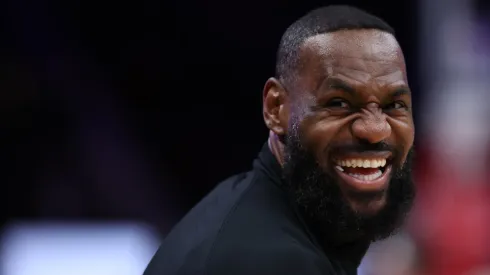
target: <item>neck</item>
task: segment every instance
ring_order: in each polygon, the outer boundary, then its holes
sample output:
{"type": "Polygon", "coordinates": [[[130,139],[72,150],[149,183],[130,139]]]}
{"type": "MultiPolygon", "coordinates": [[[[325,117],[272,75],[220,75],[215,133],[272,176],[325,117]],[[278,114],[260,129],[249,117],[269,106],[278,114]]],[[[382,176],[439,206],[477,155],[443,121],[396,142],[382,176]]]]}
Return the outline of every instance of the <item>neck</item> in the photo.
{"type": "Polygon", "coordinates": [[[271,151],[274,156],[281,166],[283,166],[284,162],[284,145],[279,139],[279,138],[274,132],[270,131],[269,134],[268,144],[271,151]]]}

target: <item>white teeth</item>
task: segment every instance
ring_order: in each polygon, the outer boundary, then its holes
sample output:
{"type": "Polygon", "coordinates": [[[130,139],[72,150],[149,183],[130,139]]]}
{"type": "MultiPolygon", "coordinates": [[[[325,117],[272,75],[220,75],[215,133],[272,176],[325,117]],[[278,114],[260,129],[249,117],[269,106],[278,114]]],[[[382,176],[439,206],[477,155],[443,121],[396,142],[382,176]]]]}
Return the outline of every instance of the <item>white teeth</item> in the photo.
{"type": "Polygon", "coordinates": [[[342,172],[345,170],[340,166],[335,166],[336,169],[342,172]]]}
{"type": "Polygon", "coordinates": [[[355,167],[370,168],[375,168],[384,167],[386,164],[386,159],[351,159],[347,160],[335,160],[336,164],[342,167],[350,167],[357,168],[355,167]]]}
{"type": "Polygon", "coordinates": [[[348,175],[357,179],[365,181],[370,181],[375,180],[381,177],[383,173],[379,170],[377,172],[369,175],[364,175],[358,174],[348,173],[348,175]]]}

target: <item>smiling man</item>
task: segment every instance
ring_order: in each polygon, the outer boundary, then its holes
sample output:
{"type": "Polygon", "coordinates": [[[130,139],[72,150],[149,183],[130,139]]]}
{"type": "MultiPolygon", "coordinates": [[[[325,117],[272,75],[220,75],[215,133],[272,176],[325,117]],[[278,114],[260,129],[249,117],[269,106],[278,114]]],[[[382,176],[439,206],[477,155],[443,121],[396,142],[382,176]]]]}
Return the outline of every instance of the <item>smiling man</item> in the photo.
{"type": "Polygon", "coordinates": [[[200,274],[296,274],[309,275],[332,274],[356,274],[361,259],[372,241],[387,237],[399,227],[410,208],[414,197],[414,187],[411,180],[410,163],[414,138],[414,128],[411,110],[411,97],[402,50],[394,36],[392,28],[380,19],[355,8],[344,6],[331,6],[312,11],[291,25],[281,39],[277,57],[276,76],[266,81],[263,93],[263,111],[265,123],[270,130],[269,139],[258,156],[251,171],[231,177],[220,184],[190,212],[169,234],[147,268],[145,275],[200,274]]]}

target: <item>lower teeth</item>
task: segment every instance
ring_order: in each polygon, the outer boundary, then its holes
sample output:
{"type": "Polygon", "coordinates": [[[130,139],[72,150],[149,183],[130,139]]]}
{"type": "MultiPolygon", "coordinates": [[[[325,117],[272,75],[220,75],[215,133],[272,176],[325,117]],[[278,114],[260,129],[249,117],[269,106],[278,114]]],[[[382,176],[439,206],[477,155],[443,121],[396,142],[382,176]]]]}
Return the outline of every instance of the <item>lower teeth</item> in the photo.
{"type": "Polygon", "coordinates": [[[357,174],[351,173],[346,173],[350,176],[360,180],[367,181],[371,181],[377,179],[381,177],[383,173],[381,170],[378,170],[376,173],[368,175],[357,174]]]}

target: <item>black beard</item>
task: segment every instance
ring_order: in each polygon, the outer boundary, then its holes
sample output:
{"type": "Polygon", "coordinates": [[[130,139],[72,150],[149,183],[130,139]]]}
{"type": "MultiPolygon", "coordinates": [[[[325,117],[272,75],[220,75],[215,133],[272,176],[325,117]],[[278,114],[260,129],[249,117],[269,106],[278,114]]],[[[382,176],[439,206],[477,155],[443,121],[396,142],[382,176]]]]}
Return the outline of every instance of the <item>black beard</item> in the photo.
{"type": "Polygon", "coordinates": [[[308,221],[312,223],[315,231],[321,231],[319,235],[326,236],[330,240],[335,242],[343,239],[347,235],[349,240],[358,240],[370,242],[386,238],[395,233],[401,226],[411,208],[415,195],[415,187],[413,183],[411,170],[412,164],[413,148],[411,148],[403,165],[393,165],[392,175],[387,192],[385,207],[374,215],[363,215],[354,211],[344,197],[335,179],[319,166],[314,154],[302,146],[298,132],[293,130],[285,139],[285,161],[283,169],[283,175],[288,188],[295,201],[306,215],[308,221]]]}

